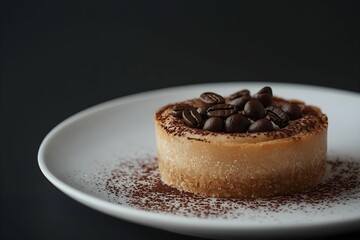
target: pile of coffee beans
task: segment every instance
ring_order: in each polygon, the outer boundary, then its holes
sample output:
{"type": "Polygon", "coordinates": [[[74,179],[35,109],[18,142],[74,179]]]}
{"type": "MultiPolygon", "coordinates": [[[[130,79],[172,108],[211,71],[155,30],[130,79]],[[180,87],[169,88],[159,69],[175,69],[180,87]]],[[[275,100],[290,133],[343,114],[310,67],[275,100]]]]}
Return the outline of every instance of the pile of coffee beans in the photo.
{"type": "Polygon", "coordinates": [[[280,108],[272,105],[273,92],[271,88],[266,86],[252,96],[249,90],[245,89],[232,94],[226,99],[222,96],[213,92],[205,92],[200,95],[202,105],[197,107],[187,104],[178,104],[173,107],[172,111],[172,115],[177,118],[181,118],[187,126],[214,132],[241,133],[268,132],[279,128],[283,128],[287,126],[290,120],[298,119],[302,117],[302,113],[299,106],[290,102],[282,104],[280,108]]]}

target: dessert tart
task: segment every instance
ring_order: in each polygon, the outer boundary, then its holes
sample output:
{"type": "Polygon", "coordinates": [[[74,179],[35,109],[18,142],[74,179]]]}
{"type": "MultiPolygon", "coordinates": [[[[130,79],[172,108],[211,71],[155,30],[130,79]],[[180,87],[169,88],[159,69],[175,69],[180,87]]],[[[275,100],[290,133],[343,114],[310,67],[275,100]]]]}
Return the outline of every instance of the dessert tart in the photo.
{"type": "Polygon", "coordinates": [[[297,100],[287,100],[274,96],[270,87],[265,87],[252,96],[246,88],[227,97],[211,92],[204,92],[200,97],[178,103],[170,104],[159,109],[155,115],[155,127],[158,162],[161,178],[164,183],[182,190],[205,196],[241,198],[246,199],[282,195],[305,190],[317,184],[324,175],[327,147],[327,129],[328,123],[327,116],[318,108],[297,100]]]}

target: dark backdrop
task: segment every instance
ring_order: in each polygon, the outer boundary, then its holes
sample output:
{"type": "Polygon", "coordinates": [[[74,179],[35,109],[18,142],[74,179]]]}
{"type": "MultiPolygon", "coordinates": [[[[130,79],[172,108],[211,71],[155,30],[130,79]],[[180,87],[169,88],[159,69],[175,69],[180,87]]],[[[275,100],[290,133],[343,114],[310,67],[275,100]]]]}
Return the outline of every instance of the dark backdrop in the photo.
{"type": "MultiPolygon", "coordinates": [[[[112,218],[85,207],[61,193],[43,177],[37,165],[36,154],[42,139],[57,124],[71,115],[90,106],[107,100],[142,91],[178,85],[206,82],[229,81],[267,81],[290,82],[319,85],[360,92],[359,55],[359,1],[351,1],[102,1],[2,1],[1,6],[1,213],[1,239],[131,239],[150,238],[167,239],[187,239],[187,237],[144,227],[112,218]]],[[[358,231],[341,236],[347,238],[360,236],[358,231]]]]}

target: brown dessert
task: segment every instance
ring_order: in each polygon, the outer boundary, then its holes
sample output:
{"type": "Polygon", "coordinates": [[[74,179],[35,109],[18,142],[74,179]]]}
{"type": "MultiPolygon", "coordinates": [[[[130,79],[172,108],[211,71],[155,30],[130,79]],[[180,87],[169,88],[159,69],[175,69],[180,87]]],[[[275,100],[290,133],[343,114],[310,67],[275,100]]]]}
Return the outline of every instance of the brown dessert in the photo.
{"type": "Polygon", "coordinates": [[[271,87],[265,87],[251,97],[249,90],[243,90],[235,93],[226,98],[211,92],[205,92],[198,98],[166,106],[157,111],[155,117],[155,126],[159,168],[162,181],[167,184],[186,191],[206,196],[248,198],[267,197],[295,192],[307,189],[317,184],[324,175],[327,146],[327,117],[316,107],[305,105],[302,101],[288,100],[273,96],[271,87]]]}

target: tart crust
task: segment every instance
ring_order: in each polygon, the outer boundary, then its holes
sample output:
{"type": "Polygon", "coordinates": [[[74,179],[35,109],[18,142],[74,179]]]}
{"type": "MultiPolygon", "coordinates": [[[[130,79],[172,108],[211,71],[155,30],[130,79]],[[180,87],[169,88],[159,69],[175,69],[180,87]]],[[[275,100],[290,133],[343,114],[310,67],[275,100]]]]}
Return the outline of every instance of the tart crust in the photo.
{"type": "MultiPolygon", "coordinates": [[[[219,133],[198,129],[191,128],[185,125],[182,120],[174,117],[171,113],[174,104],[167,105],[156,112],[155,117],[155,129],[158,163],[162,181],[167,184],[182,190],[205,196],[241,198],[246,199],[251,198],[268,197],[302,191],[316,185],[324,175],[327,147],[327,132],[328,120],[319,108],[305,105],[302,101],[290,101],[299,105],[304,117],[290,122],[288,126],[271,132],[251,133],[219,133]]],[[[202,103],[198,98],[183,102],[198,106],[202,103]]],[[[286,101],[280,98],[273,97],[273,105],[277,106],[286,101]]]]}

